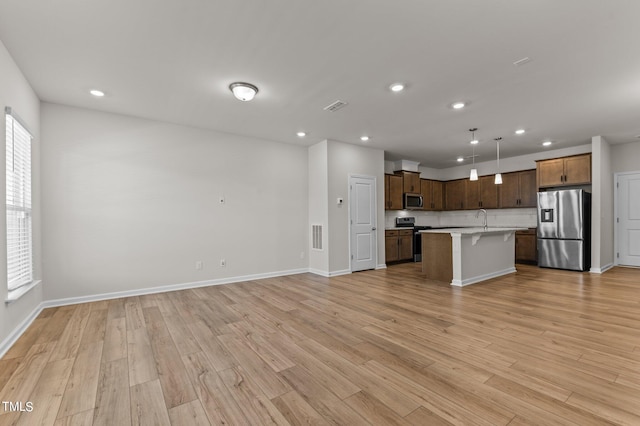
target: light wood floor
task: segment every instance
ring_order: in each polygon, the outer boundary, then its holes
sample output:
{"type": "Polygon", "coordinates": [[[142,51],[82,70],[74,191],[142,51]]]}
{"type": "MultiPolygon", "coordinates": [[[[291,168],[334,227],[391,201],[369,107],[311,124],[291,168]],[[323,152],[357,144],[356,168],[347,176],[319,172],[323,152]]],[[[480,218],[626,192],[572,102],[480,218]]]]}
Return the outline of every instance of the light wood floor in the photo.
{"type": "Polygon", "coordinates": [[[313,424],[514,425],[592,425],[615,424],[640,425],[640,270],[616,268],[601,276],[520,266],[516,274],[461,289],[423,279],[417,264],[401,264],[382,271],[370,271],[328,279],[309,274],[47,309],[34,322],[0,362],[0,401],[32,401],[33,412],[6,412],[0,405],[0,424],[51,425],[209,425],[313,424]]]}

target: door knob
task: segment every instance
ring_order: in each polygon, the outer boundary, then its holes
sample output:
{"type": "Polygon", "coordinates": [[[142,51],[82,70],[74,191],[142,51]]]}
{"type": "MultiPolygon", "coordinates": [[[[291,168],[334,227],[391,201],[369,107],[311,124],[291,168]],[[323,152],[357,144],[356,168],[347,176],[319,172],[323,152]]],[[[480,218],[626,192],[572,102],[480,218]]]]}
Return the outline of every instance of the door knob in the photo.
{"type": "Polygon", "coordinates": [[[378,228],[374,227],[371,227],[373,228],[370,230],[374,231],[378,228]]]}

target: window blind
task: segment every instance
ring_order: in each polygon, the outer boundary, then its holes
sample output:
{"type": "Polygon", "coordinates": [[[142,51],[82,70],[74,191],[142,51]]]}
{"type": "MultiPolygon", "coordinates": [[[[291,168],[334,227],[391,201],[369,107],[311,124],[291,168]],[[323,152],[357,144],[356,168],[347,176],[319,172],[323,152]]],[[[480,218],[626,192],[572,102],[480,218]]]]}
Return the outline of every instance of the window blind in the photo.
{"type": "Polygon", "coordinates": [[[6,108],[6,213],[7,235],[7,269],[8,287],[10,291],[31,283],[33,279],[32,213],[31,196],[31,144],[32,136],[10,108],[6,108]]]}

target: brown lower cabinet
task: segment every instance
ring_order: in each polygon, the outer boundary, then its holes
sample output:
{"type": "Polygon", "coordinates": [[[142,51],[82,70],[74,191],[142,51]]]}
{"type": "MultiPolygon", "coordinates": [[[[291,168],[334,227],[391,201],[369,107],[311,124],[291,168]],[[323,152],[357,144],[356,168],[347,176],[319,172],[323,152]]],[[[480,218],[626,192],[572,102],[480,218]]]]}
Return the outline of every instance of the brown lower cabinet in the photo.
{"type": "Polygon", "coordinates": [[[516,231],[515,238],[515,259],[516,263],[520,263],[537,264],[537,243],[536,228],[531,228],[526,230],[516,231]]]}
{"type": "Polygon", "coordinates": [[[409,260],[413,259],[413,230],[385,230],[385,262],[391,262],[409,260]]]}

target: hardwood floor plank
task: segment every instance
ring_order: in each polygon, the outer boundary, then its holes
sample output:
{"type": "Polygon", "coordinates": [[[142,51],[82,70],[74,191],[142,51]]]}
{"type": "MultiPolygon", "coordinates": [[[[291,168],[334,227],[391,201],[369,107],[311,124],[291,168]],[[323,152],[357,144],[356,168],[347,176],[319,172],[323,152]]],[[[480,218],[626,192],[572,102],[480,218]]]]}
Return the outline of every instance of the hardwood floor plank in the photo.
{"type": "Polygon", "coordinates": [[[209,426],[211,425],[199,400],[195,400],[169,409],[169,417],[172,426],[209,426]]]}
{"type": "Polygon", "coordinates": [[[154,380],[138,384],[131,387],[131,415],[132,425],[137,426],[170,426],[170,421],[167,409],[164,403],[164,400],[159,380],[154,380]]]}
{"type": "Polygon", "coordinates": [[[352,409],[372,425],[408,425],[407,421],[374,397],[365,391],[360,391],[355,394],[345,399],[344,402],[352,409]]]}
{"type": "Polygon", "coordinates": [[[197,397],[187,374],[179,353],[173,342],[158,306],[143,309],[148,332],[155,361],[166,405],[169,409],[174,407],[196,399],[197,397]]]}
{"type": "MultiPolygon", "coordinates": [[[[2,359],[5,360],[24,357],[31,347],[38,342],[40,334],[48,322],[50,317],[43,317],[41,313],[25,331],[11,348],[7,351],[2,359]]],[[[49,309],[55,309],[54,307],[49,309]]]]}
{"type": "MultiPolygon", "coordinates": [[[[56,342],[48,342],[50,343],[34,344],[28,351],[16,369],[0,392],[1,401],[26,402],[34,389],[55,347],[56,342]]],[[[0,417],[7,413],[0,412],[0,417]]]]}
{"type": "Polygon", "coordinates": [[[107,309],[97,309],[96,306],[92,306],[87,323],[86,327],[83,333],[81,345],[84,345],[99,341],[104,341],[107,315],[108,313],[107,309]]]}
{"type": "Polygon", "coordinates": [[[90,304],[79,304],[76,308],[59,338],[58,343],[51,358],[52,361],[75,357],[79,347],[91,310],[90,304]]]}
{"type": "MultiPolygon", "coordinates": [[[[102,425],[107,426],[112,425],[127,426],[131,425],[131,407],[127,359],[125,358],[120,358],[113,361],[102,363],[97,389],[96,401],[93,422],[94,426],[102,425]]],[[[120,321],[125,318],[119,318],[111,321],[120,321]]]]}
{"type": "Polygon", "coordinates": [[[28,399],[33,405],[33,411],[24,413],[20,417],[16,425],[21,426],[38,425],[42,424],[46,425],[55,423],[57,413],[61,403],[63,394],[65,389],[75,360],[71,358],[67,358],[62,360],[50,361],[46,366],[34,390],[28,399]]]}
{"type": "Polygon", "coordinates": [[[293,425],[307,425],[322,426],[329,425],[329,423],[295,391],[291,391],[273,399],[272,402],[286,419],[293,425]]]}
{"type": "Polygon", "coordinates": [[[285,418],[244,371],[240,366],[235,368],[219,372],[218,374],[238,405],[244,409],[244,414],[247,418],[250,424],[277,425],[289,425],[289,423],[285,418]]]}
{"type": "Polygon", "coordinates": [[[126,321],[125,317],[119,317],[106,321],[103,352],[103,362],[110,362],[127,357],[127,338],[126,321]]]}
{"type": "Polygon", "coordinates": [[[198,344],[209,359],[216,371],[222,371],[233,367],[237,365],[236,361],[234,358],[205,324],[199,321],[187,324],[198,344]]]}
{"type": "Polygon", "coordinates": [[[53,426],[92,426],[94,411],[95,410],[91,409],[77,414],[59,419],[57,419],[53,426]]]}
{"type": "Polygon", "coordinates": [[[154,380],[158,378],[158,374],[154,359],[150,341],[145,327],[139,327],[138,329],[127,329],[127,348],[129,375],[130,385],[132,386],[154,380]]]}
{"type": "Polygon", "coordinates": [[[95,407],[97,388],[99,377],[101,357],[103,346],[103,341],[88,344],[79,351],[72,369],[60,406],[57,418],[63,418],[91,409],[95,407]]]}
{"type": "Polygon", "coordinates": [[[424,407],[419,407],[411,413],[405,417],[405,420],[408,424],[418,426],[423,426],[427,425],[432,426],[449,426],[453,425],[453,424],[434,413],[424,407]]]}

